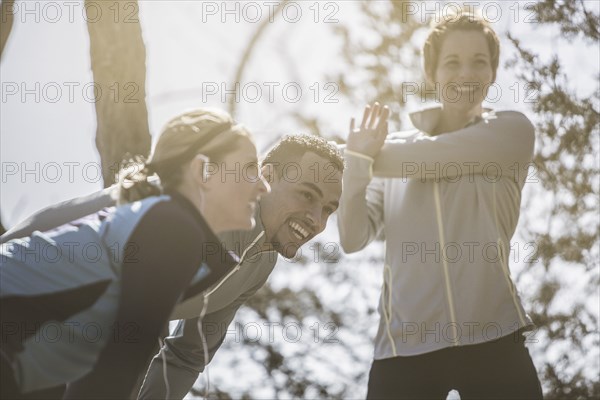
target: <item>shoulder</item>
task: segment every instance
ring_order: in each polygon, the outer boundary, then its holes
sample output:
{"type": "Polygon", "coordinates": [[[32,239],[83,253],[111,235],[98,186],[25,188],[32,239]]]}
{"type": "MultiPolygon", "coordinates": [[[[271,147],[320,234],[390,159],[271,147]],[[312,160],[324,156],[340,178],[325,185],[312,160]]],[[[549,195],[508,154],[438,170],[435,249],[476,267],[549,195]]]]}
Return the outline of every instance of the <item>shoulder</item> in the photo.
{"type": "Polygon", "coordinates": [[[203,233],[209,230],[204,221],[199,221],[198,216],[193,214],[187,207],[183,207],[181,203],[168,196],[157,196],[142,200],[139,205],[132,203],[131,208],[132,212],[141,212],[140,222],[144,222],[149,223],[154,226],[162,228],[163,231],[167,232],[171,231],[186,232],[194,231],[196,233],[203,233]]]}
{"type": "Polygon", "coordinates": [[[511,110],[501,110],[497,111],[491,111],[483,113],[483,120],[491,120],[498,119],[506,122],[512,124],[515,128],[529,132],[533,132],[534,128],[533,124],[529,118],[523,113],[519,111],[511,110]]]}
{"type": "Polygon", "coordinates": [[[169,243],[178,242],[182,244],[192,244],[194,240],[203,240],[208,234],[204,228],[188,210],[169,196],[152,196],[139,201],[122,205],[116,208],[112,214],[106,220],[104,231],[105,240],[112,242],[126,242],[135,239],[136,241],[152,243],[162,242],[169,243]]]}
{"type": "Polygon", "coordinates": [[[532,122],[524,113],[513,110],[501,110],[497,111],[489,111],[482,114],[483,120],[491,124],[498,124],[501,134],[505,135],[525,145],[532,146],[535,140],[535,128],[532,122]]]}
{"type": "Polygon", "coordinates": [[[135,225],[151,216],[153,219],[158,218],[165,219],[169,217],[180,218],[178,216],[182,214],[182,210],[178,210],[173,203],[172,199],[168,196],[153,196],[137,201],[120,205],[114,208],[111,213],[107,216],[106,221],[109,226],[130,225],[135,225]]]}

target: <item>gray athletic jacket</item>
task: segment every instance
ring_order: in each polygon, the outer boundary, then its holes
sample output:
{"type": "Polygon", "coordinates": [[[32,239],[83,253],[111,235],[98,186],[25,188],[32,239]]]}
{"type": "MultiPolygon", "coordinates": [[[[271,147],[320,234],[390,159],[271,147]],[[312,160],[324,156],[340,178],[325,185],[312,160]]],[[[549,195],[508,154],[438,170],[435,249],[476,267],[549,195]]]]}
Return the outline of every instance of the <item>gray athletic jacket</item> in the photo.
{"type": "Polygon", "coordinates": [[[375,342],[375,359],[421,354],[452,346],[474,344],[492,340],[532,325],[522,306],[509,272],[510,241],[518,221],[521,193],[534,149],[534,128],[521,112],[485,112],[482,119],[458,131],[432,136],[428,134],[436,126],[440,113],[439,107],[413,113],[411,118],[416,130],[391,135],[375,160],[367,156],[346,150],[345,157],[347,165],[343,178],[343,190],[338,216],[341,243],[346,252],[354,252],[363,248],[376,237],[383,236],[386,242],[384,282],[379,304],[380,322],[375,342]]]}

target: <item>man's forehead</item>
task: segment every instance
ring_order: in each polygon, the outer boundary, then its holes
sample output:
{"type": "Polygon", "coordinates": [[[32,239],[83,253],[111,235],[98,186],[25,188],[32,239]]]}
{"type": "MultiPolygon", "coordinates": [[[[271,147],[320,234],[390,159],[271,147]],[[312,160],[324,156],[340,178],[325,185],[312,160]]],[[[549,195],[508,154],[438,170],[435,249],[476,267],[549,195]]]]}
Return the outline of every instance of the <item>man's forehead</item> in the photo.
{"type": "Polygon", "coordinates": [[[298,181],[302,182],[311,183],[319,185],[332,185],[341,184],[341,172],[335,162],[324,156],[311,152],[306,152],[298,162],[299,165],[302,171],[302,178],[298,181]]]}
{"type": "Polygon", "coordinates": [[[341,172],[335,162],[334,162],[327,157],[313,152],[308,151],[298,158],[280,164],[280,178],[279,182],[285,182],[293,185],[288,189],[293,190],[293,187],[300,187],[314,191],[320,196],[324,197],[326,201],[337,201],[341,195],[342,179],[341,172]]]}
{"type": "Polygon", "coordinates": [[[341,194],[341,179],[333,178],[329,180],[322,179],[318,181],[312,179],[308,179],[298,182],[299,187],[309,190],[315,193],[325,201],[328,202],[337,202],[341,194]]]}
{"type": "Polygon", "coordinates": [[[304,168],[313,168],[318,167],[322,169],[328,168],[331,170],[337,170],[336,164],[332,160],[325,156],[316,153],[311,151],[306,151],[302,156],[297,162],[304,168]]]}

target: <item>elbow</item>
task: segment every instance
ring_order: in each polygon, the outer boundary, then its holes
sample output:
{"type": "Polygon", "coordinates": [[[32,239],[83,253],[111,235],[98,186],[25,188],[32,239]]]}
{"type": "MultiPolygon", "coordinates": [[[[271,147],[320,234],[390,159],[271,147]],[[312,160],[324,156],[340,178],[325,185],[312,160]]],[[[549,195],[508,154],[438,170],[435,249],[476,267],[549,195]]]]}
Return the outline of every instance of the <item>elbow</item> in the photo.
{"type": "Polygon", "coordinates": [[[347,242],[341,242],[341,247],[344,253],[347,254],[351,254],[359,251],[360,249],[361,251],[361,247],[355,244],[351,244],[347,242]]]}
{"type": "Polygon", "coordinates": [[[340,226],[340,244],[343,251],[347,254],[351,254],[359,251],[364,248],[366,243],[362,242],[356,238],[351,237],[343,231],[340,226]]]}
{"type": "Polygon", "coordinates": [[[518,129],[521,134],[520,148],[522,149],[522,161],[525,163],[530,163],[533,159],[535,147],[535,127],[531,121],[522,113],[517,113],[519,116],[519,129],[518,129]]]}
{"type": "Polygon", "coordinates": [[[508,119],[509,123],[506,127],[508,133],[512,133],[513,140],[512,151],[516,151],[514,155],[520,164],[529,164],[533,159],[535,144],[535,127],[528,117],[523,113],[516,111],[507,111],[502,113],[504,118],[508,119]]]}

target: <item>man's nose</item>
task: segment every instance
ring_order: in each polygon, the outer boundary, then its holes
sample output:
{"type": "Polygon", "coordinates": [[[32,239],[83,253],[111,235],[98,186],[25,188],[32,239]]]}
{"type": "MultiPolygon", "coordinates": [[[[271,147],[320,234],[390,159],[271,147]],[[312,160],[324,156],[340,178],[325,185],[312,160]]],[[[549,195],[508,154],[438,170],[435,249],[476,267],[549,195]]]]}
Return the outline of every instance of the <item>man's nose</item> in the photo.
{"type": "Polygon", "coordinates": [[[316,206],[314,207],[308,211],[306,215],[312,225],[312,228],[317,231],[315,232],[317,233],[321,232],[324,228],[322,225],[321,208],[316,206]]]}

